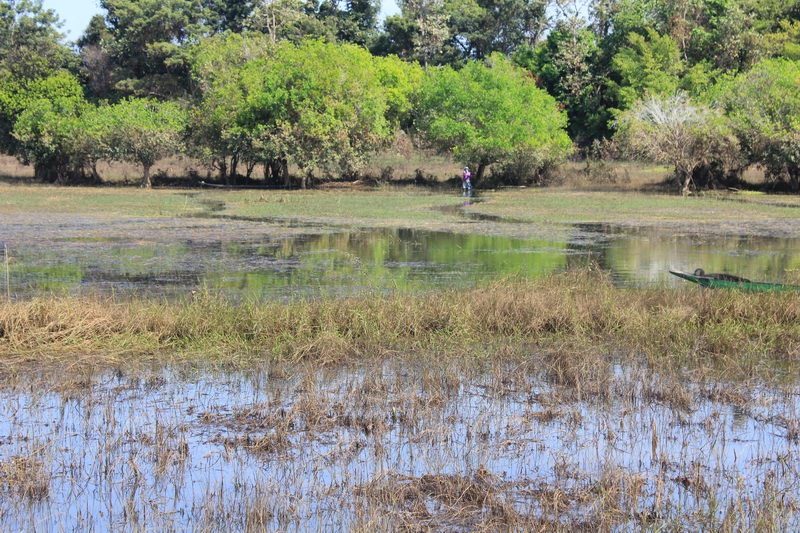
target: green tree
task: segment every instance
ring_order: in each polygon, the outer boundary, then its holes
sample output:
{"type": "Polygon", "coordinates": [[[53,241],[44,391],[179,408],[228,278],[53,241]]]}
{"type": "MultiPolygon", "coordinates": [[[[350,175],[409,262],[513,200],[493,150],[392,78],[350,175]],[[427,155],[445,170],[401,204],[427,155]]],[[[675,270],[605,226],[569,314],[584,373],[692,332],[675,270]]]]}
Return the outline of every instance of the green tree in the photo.
{"type": "Polygon", "coordinates": [[[296,43],[313,38],[322,38],[329,41],[336,41],[336,32],[334,27],[317,18],[314,14],[305,9],[305,4],[303,0],[274,0],[260,3],[246,21],[246,27],[250,30],[263,33],[269,36],[273,43],[284,40],[296,43]]]}
{"type": "Polygon", "coordinates": [[[491,165],[522,157],[534,162],[539,168],[563,158],[571,152],[572,145],[565,131],[566,117],[558,108],[554,99],[543,90],[538,88],[529,75],[499,54],[494,54],[485,62],[468,63],[460,72],[448,67],[429,70],[420,90],[419,103],[416,113],[418,127],[425,138],[442,151],[452,150],[456,159],[477,168],[476,182],[480,182],[486,169],[491,165]]]}
{"type": "Polygon", "coordinates": [[[189,114],[189,152],[212,168],[217,169],[222,179],[229,183],[236,178],[240,161],[246,164],[248,178],[257,163],[262,162],[268,165],[275,179],[284,178],[282,161],[272,161],[267,152],[263,137],[253,129],[240,125],[239,120],[245,101],[245,93],[241,81],[242,69],[250,61],[268,57],[272,54],[274,46],[269,36],[257,33],[243,34],[226,33],[205,40],[193,49],[191,59],[193,84],[196,90],[194,105],[189,114]]]}
{"type": "Polygon", "coordinates": [[[44,9],[41,0],[12,0],[0,3],[0,81],[16,78],[34,79],[47,76],[58,69],[76,67],[75,55],[62,42],[63,36],[58,30],[61,23],[54,10],[44,9]]]}
{"type": "Polygon", "coordinates": [[[272,0],[260,2],[245,25],[250,29],[270,34],[275,41],[285,39],[298,43],[304,40],[319,38],[329,41],[357,44],[363,46],[370,45],[377,36],[377,20],[380,4],[377,0],[272,0]]]}
{"type": "Polygon", "coordinates": [[[612,117],[610,111],[614,101],[609,102],[608,75],[603,72],[601,59],[595,35],[587,27],[573,27],[561,23],[550,33],[545,41],[535,48],[526,47],[518,51],[514,56],[514,61],[534,74],[545,89],[556,98],[566,110],[569,118],[569,133],[576,143],[583,145],[588,144],[594,139],[609,134],[608,124],[612,117]]]}
{"type": "MultiPolygon", "coordinates": [[[[16,156],[25,162],[34,164],[37,177],[41,179],[55,178],[59,172],[63,175],[65,171],[52,168],[50,164],[57,161],[41,155],[46,153],[49,148],[42,148],[42,152],[36,152],[35,144],[40,126],[39,118],[45,118],[50,122],[40,130],[44,132],[56,129],[51,119],[57,115],[58,109],[63,109],[67,115],[79,107],[77,103],[84,101],[83,91],[77,79],[67,71],[57,71],[46,77],[31,79],[15,77],[0,85],[0,150],[8,154],[16,156]],[[30,108],[32,109],[28,116],[19,124],[20,118],[30,108]]],[[[42,142],[48,142],[48,139],[41,138],[42,142]]]]}
{"type": "Polygon", "coordinates": [[[469,59],[480,59],[488,57],[495,52],[510,54],[522,47],[534,47],[544,35],[548,23],[547,10],[550,0],[446,0],[444,5],[450,22],[453,38],[453,43],[461,52],[462,57],[469,59]]]}
{"type": "MultiPolygon", "coordinates": [[[[97,22],[93,20],[88,32],[81,41],[101,49],[109,57],[113,72],[110,76],[114,87],[123,94],[169,99],[185,95],[189,87],[189,74],[184,45],[205,33],[204,18],[206,13],[199,0],[101,0],[100,5],[106,12],[105,21],[107,29],[97,28],[97,22]]],[[[104,86],[109,82],[90,81],[95,85],[104,86]]],[[[109,77],[109,72],[101,71],[102,76],[109,77]]],[[[86,71],[92,77],[93,71],[86,71]]]]}
{"type": "Polygon", "coordinates": [[[548,24],[547,8],[551,0],[403,0],[399,2],[401,14],[386,18],[384,31],[377,40],[373,49],[379,55],[394,54],[404,58],[418,61],[425,65],[457,64],[465,60],[482,59],[495,52],[510,54],[521,48],[535,46],[544,35],[548,24]]]}
{"type": "Polygon", "coordinates": [[[417,62],[405,62],[396,56],[392,55],[387,57],[373,57],[374,70],[385,96],[387,108],[386,117],[393,129],[409,126],[414,99],[418,93],[425,73],[417,62]]]}
{"type": "Polygon", "coordinates": [[[744,149],[751,162],[764,165],[768,177],[775,180],[788,182],[795,191],[800,190],[800,62],[783,59],[764,60],[748,72],[742,74],[720,88],[719,100],[728,113],[744,149]]]}
{"type": "Polygon", "coordinates": [[[626,109],[647,95],[670,95],[682,90],[693,96],[698,96],[707,90],[714,76],[705,62],[695,64],[692,68],[688,68],[682,57],[677,43],[667,35],[660,35],[650,28],[646,37],[634,32],[628,35],[628,45],[620,50],[613,58],[613,72],[618,82],[612,82],[611,87],[615,92],[615,98],[621,109],[626,109]]]}
{"type": "Polygon", "coordinates": [[[298,46],[287,43],[279,44],[273,57],[249,62],[242,71],[242,85],[245,89],[245,104],[238,122],[263,140],[283,157],[290,158],[301,168],[301,186],[306,187],[308,178],[315,169],[353,174],[365,165],[368,154],[386,144],[392,132],[387,115],[389,109],[386,92],[380,81],[372,56],[364,49],[354,46],[311,41],[298,46]]]}
{"type": "Polygon", "coordinates": [[[178,153],[182,147],[182,138],[186,122],[185,113],[178,104],[170,102],[161,102],[152,99],[130,98],[113,105],[102,106],[97,111],[96,121],[100,124],[99,128],[102,133],[103,144],[110,159],[142,165],[143,172],[141,186],[147,188],[151,187],[150,170],[159,159],[178,153]]]}
{"type": "Polygon", "coordinates": [[[29,101],[15,122],[12,135],[17,140],[16,155],[24,164],[34,164],[36,177],[46,181],[66,183],[78,175],[82,175],[87,161],[83,158],[83,154],[74,151],[76,134],[80,133],[79,124],[80,116],[91,106],[83,99],[82,94],[72,94],[62,93],[57,96],[51,95],[46,98],[37,98],[29,101]]]}
{"type": "Polygon", "coordinates": [[[202,0],[202,5],[205,11],[205,22],[212,32],[217,33],[222,33],[226,31],[230,31],[236,33],[240,33],[244,30],[247,19],[253,12],[258,2],[255,0],[202,0]]]}

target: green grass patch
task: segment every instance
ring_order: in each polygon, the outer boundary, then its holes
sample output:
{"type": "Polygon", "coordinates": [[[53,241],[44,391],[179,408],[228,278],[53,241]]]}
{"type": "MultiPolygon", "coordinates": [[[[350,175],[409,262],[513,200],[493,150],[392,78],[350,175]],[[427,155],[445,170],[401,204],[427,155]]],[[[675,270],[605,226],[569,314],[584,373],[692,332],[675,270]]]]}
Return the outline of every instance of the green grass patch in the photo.
{"type": "Polygon", "coordinates": [[[69,187],[47,186],[20,186],[0,185],[0,213],[27,214],[64,214],[118,216],[173,216],[198,212],[203,208],[192,197],[174,190],[144,190],[136,188],[69,187]]]}
{"type": "Polygon", "coordinates": [[[783,204],[785,197],[774,195],[760,195],[758,201],[746,201],[750,196],[742,194],[741,201],[731,201],[739,195],[727,195],[723,197],[708,195],[685,198],[677,195],[651,194],[632,192],[591,192],[539,189],[499,191],[488,195],[488,201],[471,206],[470,211],[533,223],[549,222],[556,223],[602,223],[636,225],[648,225],[666,222],[689,223],[753,222],[758,220],[795,219],[799,214],[796,208],[783,204]]]}
{"type": "Polygon", "coordinates": [[[356,222],[366,222],[377,225],[404,225],[410,223],[422,224],[458,220],[457,215],[441,213],[437,208],[461,205],[464,201],[454,192],[434,193],[425,189],[389,187],[371,191],[357,190],[285,191],[240,191],[223,194],[204,194],[203,198],[209,200],[222,200],[226,206],[222,214],[239,216],[260,217],[297,218],[312,221],[327,221],[339,223],[356,222]]]}

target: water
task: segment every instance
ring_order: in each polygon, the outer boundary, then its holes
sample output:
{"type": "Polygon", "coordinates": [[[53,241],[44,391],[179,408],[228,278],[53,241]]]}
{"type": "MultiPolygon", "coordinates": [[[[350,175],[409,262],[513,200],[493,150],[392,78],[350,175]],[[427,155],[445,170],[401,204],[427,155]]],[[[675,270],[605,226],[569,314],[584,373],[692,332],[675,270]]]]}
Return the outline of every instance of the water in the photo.
{"type": "MultiPolygon", "coordinates": [[[[77,531],[196,529],[206,531],[257,530],[346,531],[372,513],[399,520],[405,500],[390,502],[370,492],[385,486],[392,493],[427,476],[474,476],[482,470],[493,475],[495,496],[522,516],[550,516],[545,504],[550,493],[558,490],[566,505],[554,519],[564,524],[588,519],[617,497],[616,531],[630,531],[636,515],[650,513],[683,530],[700,530],[697,520],[721,520],[741,499],[744,524],[765,510],[765,503],[780,494],[786,506],[797,504],[798,482],[798,441],[786,432],[800,406],[795,387],[781,392],[751,386],[738,398],[736,386],[689,383],[690,405],[680,408],[652,392],[672,387],[662,376],[620,366],[610,378],[610,397],[603,400],[554,385],[536,374],[514,369],[465,378],[447,368],[416,368],[412,365],[349,368],[277,379],[264,373],[222,374],[161,369],[145,376],[109,372],[47,379],[44,385],[10,384],[0,395],[0,520],[8,530],[77,531]],[[7,466],[25,459],[35,466],[13,482],[7,466]],[[638,486],[636,497],[612,494],[638,486]],[[24,481],[39,489],[24,493],[24,481]]],[[[424,502],[438,531],[450,519],[430,494],[424,502]]],[[[790,529],[800,526],[797,515],[788,513],[780,517],[790,529]]],[[[465,514],[483,515],[486,509],[474,509],[465,514]]]]}
{"type": "MultiPolygon", "coordinates": [[[[271,298],[456,287],[468,287],[510,276],[528,278],[594,263],[611,272],[616,283],[623,286],[678,286],[683,282],[668,275],[669,268],[692,271],[699,266],[709,272],[726,272],[755,280],[778,281],[800,266],[800,238],[718,236],[598,225],[582,225],[541,228],[518,226],[534,236],[519,238],[478,233],[462,233],[405,229],[365,229],[232,220],[170,219],[102,219],[69,216],[32,218],[0,216],[0,240],[8,243],[11,259],[9,266],[10,292],[19,298],[48,293],[108,293],[174,297],[205,289],[241,296],[271,298]]],[[[0,276],[0,292],[5,292],[6,275],[0,276]]]]}

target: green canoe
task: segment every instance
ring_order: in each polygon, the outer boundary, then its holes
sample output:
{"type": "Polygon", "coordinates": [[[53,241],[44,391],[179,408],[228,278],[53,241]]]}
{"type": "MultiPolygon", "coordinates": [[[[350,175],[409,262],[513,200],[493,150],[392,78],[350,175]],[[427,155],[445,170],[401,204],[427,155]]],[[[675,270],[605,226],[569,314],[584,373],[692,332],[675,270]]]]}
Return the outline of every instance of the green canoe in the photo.
{"type": "Polygon", "coordinates": [[[775,283],[757,282],[753,282],[748,280],[734,281],[714,278],[714,275],[706,275],[702,276],[676,271],[668,271],[673,275],[708,288],[733,288],[752,291],[766,292],[767,291],[777,291],[800,290],[800,286],[775,283]]]}

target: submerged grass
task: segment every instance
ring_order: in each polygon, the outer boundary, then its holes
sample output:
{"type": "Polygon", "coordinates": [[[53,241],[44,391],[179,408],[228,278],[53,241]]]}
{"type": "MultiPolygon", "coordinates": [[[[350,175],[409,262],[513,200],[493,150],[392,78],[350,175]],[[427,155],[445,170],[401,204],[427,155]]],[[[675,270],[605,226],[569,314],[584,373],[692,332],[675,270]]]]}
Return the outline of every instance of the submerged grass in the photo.
{"type": "Polygon", "coordinates": [[[125,301],[66,297],[53,297],[0,304],[0,363],[9,366],[26,361],[77,361],[114,364],[136,360],[201,361],[245,367],[267,362],[307,362],[316,366],[395,354],[435,354],[476,358],[523,358],[534,353],[547,353],[555,381],[570,382],[586,374],[587,367],[599,371],[598,351],[622,357],[645,357],[660,368],[680,368],[688,365],[714,369],[732,378],[794,371],[800,358],[800,303],[795,294],[755,294],[733,291],[651,289],[635,290],[616,288],[604,273],[583,271],[554,275],[530,281],[507,280],[469,291],[453,291],[287,302],[234,302],[206,293],[182,302],[125,301]]]}

